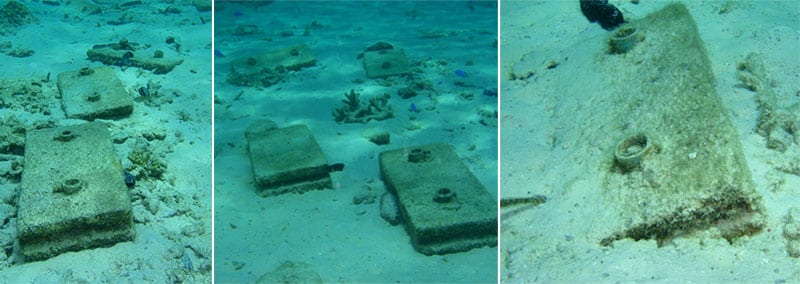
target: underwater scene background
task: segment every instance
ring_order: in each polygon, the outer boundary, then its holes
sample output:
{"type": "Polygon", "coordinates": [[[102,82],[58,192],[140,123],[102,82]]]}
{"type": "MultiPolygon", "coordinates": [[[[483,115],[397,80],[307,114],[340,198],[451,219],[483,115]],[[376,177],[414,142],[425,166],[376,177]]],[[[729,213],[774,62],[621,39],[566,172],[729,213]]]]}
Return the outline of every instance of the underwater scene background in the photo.
{"type": "Polygon", "coordinates": [[[800,131],[800,37],[800,10],[796,1],[587,1],[599,6],[614,5],[629,23],[605,30],[599,23],[589,23],[578,1],[501,1],[501,205],[501,238],[501,282],[516,283],[539,282],[649,282],[660,283],[689,282],[800,282],[800,236],[797,229],[800,219],[800,131]],[[516,203],[511,201],[533,197],[538,202],[516,203]]]}
{"type": "MultiPolygon", "coordinates": [[[[215,33],[215,169],[215,278],[222,282],[268,282],[289,279],[330,282],[496,282],[496,246],[485,246],[458,253],[427,256],[416,251],[403,226],[394,226],[381,218],[381,200],[386,190],[380,174],[379,159],[380,152],[439,142],[450,145],[495,201],[497,197],[497,3],[478,1],[305,1],[277,2],[265,3],[217,2],[215,33]],[[253,150],[253,131],[305,125],[310,132],[301,139],[315,139],[333,171],[340,162],[344,170],[331,172],[332,188],[298,193],[272,194],[256,185],[250,156],[253,150]],[[374,66],[368,63],[374,55],[399,56],[374,66]],[[265,69],[260,67],[273,60],[280,62],[265,69]]],[[[435,178],[419,183],[435,183],[435,178]]]]}
{"type": "Polygon", "coordinates": [[[15,283],[187,282],[211,283],[211,36],[211,5],[200,1],[99,1],[1,1],[0,6],[0,109],[0,197],[0,282],[15,283]],[[101,211],[113,200],[104,198],[109,190],[122,195],[120,211],[101,211]],[[45,139],[45,144],[30,144],[34,135],[57,130],[64,138],[45,139]],[[71,153],[68,144],[76,141],[89,143],[82,157],[56,153],[71,153]],[[56,220],[44,226],[55,230],[42,233],[27,226],[44,220],[56,220]],[[93,136],[81,131],[89,124],[103,135],[93,136]],[[76,177],[51,189],[47,184],[70,176],[76,177]],[[32,178],[34,170],[47,173],[44,177],[32,178]],[[86,163],[100,158],[110,164],[86,163]],[[44,159],[33,160],[33,152],[39,153],[44,159]]]}

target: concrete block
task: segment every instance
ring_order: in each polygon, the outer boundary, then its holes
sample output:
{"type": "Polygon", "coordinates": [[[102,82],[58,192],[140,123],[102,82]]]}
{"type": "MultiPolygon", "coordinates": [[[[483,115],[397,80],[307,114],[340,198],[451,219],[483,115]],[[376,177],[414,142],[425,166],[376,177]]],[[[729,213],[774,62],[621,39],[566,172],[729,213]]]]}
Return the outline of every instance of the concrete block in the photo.
{"type": "Polygon", "coordinates": [[[92,61],[98,61],[108,65],[140,67],[147,70],[151,70],[156,74],[166,74],[183,62],[183,59],[177,56],[173,57],[174,54],[165,55],[164,51],[153,48],[140,48],[140,44],[130,42],[123,40],[118,43],[95,45],[87,51],[88,59],[92,61]]]}
{"type": "Polygon", "coordinates": [[[106,126],[98,121],[75,126],[53,128],[29,131],[26,137],[25,164],[20,187],[17,228],[21,254],[26,261],[43,260],[65,252],[108,246],[133,239],[132,209],[129,192],[123,181],[123,171],[119,160],[116,156],[106,126]]]}
{"type": "Polygon", "coordinates": [[[238,59],[231,62],[231,73],[228,78],[228,82],[232,84],[244,86],[261,86],[266,87],[277,83],[283,80],[289,71],[296,71],[306,67],[314,66],[316,63],[316,58],[310,48],[306,44],[302,44],[238,59]]]}
{"type": "Polygon", "coordinates": [[[254,124],[249,127],[246,133],[250,157],[258,195],[263,196],[269,196],[292,192],[301,193],[312,190],[332,188],[332,184],[329,173],[330,167],[321,149],[307,126],[303,125],[297,125],[281,128],[265,127],[261,124],[254,124]]]}
{"type": "Polygon", "coordinates": [[[103,66],[94,68],[83,68],[79,70],[60,73],[57,77],[57,85],[61,95],[62,106],[67,117],[91,120],[98,118],[116,118],[129,115],[133,110],[133,101],[125,90],[123,83],[116,75],[112,68],[103,66]]]}
{"type": "MultiPolygon", "coordinates": [[[[754,234],[763,228],[763,206],[755,190],[736,130],[729,119],[724,105],[716,93],[715,80],[707,54],[694,21],[686,8],[681,4],[670,4],[663,9],[639,20],[633,20],[618,29],[629,34],[637,34],[639,38],[626,52],[620,53],[610,46],[595,67],[603,72],[608,86],[601,87],[610,94],[604,101],[610,102],[610,107],[597,111],[606,113],[614,119],[597,122],[601,125],[596,136],[585,138],[592,141],[602,141],[611,135],[617,141],[610,143],[602,196],[596,200],[608,202],[607,213],[616,218],[604,223],[600,244],[607,245],[622,238],[643,239],[654,239],[662,243],[670,238],[698,230],[716,227],[724,238],[731,240],[740,236],[754,234]]],[[[609,41],[614,41],[614,35],[610,35],[609,41]]]]}
{"type": "Polygon", "coordinates": [[[484,246],[497,246],[497,202],[475,176],[463,163],[449,144],[429,144],[415,147],[386,151],[381,153],[379,158],[382,177],[389,191],[396,195],[406,230],[410,236],[413,245],[418,252],[428,255],[461,252],[484,246]]]}
{"type": "Polygon", "coordinates": [[[388,50],[370,51],[363,52],[363,66],[369,78],[383,78],[395,75],[410,74],[411,72],[411,68],[405,53],[403,49],[386,49],[388,50]]]}

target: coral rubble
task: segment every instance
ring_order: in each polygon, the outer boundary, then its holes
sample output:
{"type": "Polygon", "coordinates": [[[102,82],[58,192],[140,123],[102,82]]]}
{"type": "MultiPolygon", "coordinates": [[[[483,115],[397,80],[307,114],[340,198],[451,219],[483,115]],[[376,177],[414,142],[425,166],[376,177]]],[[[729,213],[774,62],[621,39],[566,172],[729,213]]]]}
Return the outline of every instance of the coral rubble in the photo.
{"type": "Polygon", "coordinates": [[[800,122],[793,108],[800,108],[796,105],[791,107],[783,107],[778,103],[778,99],[766,75],[763,59],[759,54],[751,53],[746,57],[744,61],[737,64],[737,77],[742,83],[744,88],[756,92],[756,99],[757,107],[760,113],[758,120],[757,133],[767,139],[767,147],[784,153],[791,144],[800,145],[800,122]]]}
{"type": "Polygon", "coordinates": [[[14,28],[30,23],[38,22],[38,20],[25,5],[17,1],[7,1],[6,5],[0,8],[0,35],[5,34],[13,34],[14,28]]]}

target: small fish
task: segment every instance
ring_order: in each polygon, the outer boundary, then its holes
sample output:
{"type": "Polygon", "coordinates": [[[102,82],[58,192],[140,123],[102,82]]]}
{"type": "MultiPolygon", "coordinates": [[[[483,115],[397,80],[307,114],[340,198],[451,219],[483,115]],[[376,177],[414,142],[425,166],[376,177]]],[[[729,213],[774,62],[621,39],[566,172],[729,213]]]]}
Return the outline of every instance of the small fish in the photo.
{"type": "Polygon", "coordinates": [[[240,17],[244,15],[244,13],[240,11],[237,11],[232,14],[236,17],[240,17]]]}
{"type": "Polygon", "coordinates": [[[345,166],[343,163],[334,163],[336,164],[332,164],[328,165],[328,171],[330,172],[339,171],[343,171],[343,170],[345,166]]]}
{"type": "Polygon", "coordinates": [[[465,71],[458,69],[456,69],[454,73],[458,76],[464,78],[468,77],[467,71],[466,73],[465,71]]]}
{"type": "Polygon", "coordinates": [[[222,52],[216,49],[214,49],[214,55],[218,57],[225,57],[222,52]]]}
{"type": "Polygon", "coordinates": [[[122,66],[132,66],[131,58],[135,57],[134,56],[133,52],[132,52],[129,51],[124,53],[119,62],[119,65],[122,66]]]}
{"type": "Polygon", "coordinates": [[[409,109],[411,109],[409,110],[416,113],[417,112],[418,112],[417,106],[413,103],[412,102],[409,109]]]}
{"type": "Polygon", "coordinates": [[[124,180],[125,184],[130,188],[135,186],[135,176],[132,175],[132,174],[125,170],[123,170],[124,180]]]}
{"type": "Polygon", "coordinates": [[[188,254],[184,254],[182,258],[183,269],[188,271],[192,271],[193,267],[193,264],[191,258],[188,254]]]}

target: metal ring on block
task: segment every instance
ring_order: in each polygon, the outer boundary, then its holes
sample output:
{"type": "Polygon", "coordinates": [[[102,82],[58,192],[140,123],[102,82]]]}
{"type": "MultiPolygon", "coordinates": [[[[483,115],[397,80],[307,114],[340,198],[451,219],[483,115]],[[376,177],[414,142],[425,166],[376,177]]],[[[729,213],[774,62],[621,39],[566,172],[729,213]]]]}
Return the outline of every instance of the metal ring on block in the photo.
{"type": "Polygon", "coordinates": [[[88,67],[84,67],[79,70],[79,75],[82,76],[86,76],[90,75],[94,73],[94,70],[88,67]]]}
{"type": "Polygon", "coordinates": [[[412,163],[418,163],[430,161],[432,159],[430,151],[421,149],[419,148],[415,148],[417,149],[412,149],[408,154],[407,156],[407,160],[412,163]]]}
{"type": "Polygon", "coordinates": [[[633,48],[638,42],[642,41],[643,37],[639,34],[637,29],[634,27],[628,26],[621,28],[613,34],[609,42],[611,48],[610,52],[613,54],[622,54],[627,52],[633,48]]]}
{"type": "Polygon", "coordinates": [[[641,133],[628,137],[619,143],[618,143],[615,149],[615,157],[616,163],[625,173],[639,167],[642,160],[652,148],[652,144],[647,136],[641,133]]]}
{"type": "Polygon", "coordinates": [[[54,138],[54,140],[65,142],[69,141],[75,138],[77,136],[76,135],[73,131],[69,130],[63,130],[59,132],[58,132],[54,138]]]}
{"type": "Polygon", "coordinates": [[[437,203],[446,203],[451,201],[455,198],[456,194],[455,192],[448,188],[441,188],[436,191],[436,192],[433,198],[433,201],[437,203]]]}
{"type": "Polygon", "coordinates": [[[84,186],[84,182],[80,179],[72,178],[73,179],[68,179],[63,181],[54,191],[63,193],[69,195],[73,194],[81,190],[84,186]]]}

